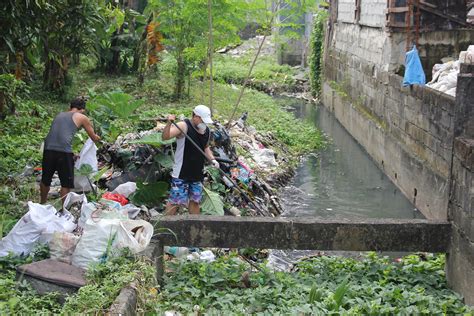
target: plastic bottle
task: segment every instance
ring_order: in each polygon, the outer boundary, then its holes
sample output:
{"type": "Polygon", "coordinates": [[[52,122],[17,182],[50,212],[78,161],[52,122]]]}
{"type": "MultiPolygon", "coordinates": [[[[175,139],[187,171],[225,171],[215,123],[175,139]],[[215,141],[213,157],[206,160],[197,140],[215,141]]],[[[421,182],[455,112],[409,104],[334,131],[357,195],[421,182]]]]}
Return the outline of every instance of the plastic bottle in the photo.
{"type": "Polygon", "coordinates": [[[164,249],[165,253],[167,253],[176,257],[177,258],[179,258],[187,256],[189,253],[189,249],[186,247],[178,247],[174,246],[170,247],[169,246],[165,246],[164,249]]]}

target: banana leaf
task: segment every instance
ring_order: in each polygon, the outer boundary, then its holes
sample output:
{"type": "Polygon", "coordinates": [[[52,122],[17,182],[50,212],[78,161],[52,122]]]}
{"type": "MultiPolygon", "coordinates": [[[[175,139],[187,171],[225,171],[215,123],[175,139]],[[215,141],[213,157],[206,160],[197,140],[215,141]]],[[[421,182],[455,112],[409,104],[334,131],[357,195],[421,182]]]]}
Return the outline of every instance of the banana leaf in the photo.
{"type": "Polygon", "coordinates": [[[166,197],[168,192],[168,182],[159,181],[161,182],[147,183],[143,183],[137,182],[137,190],[129,197],[133,204],[138,205],[144,205],[148,207],[154,207],[160,205],[166,197]]]}
{"type": "Polygon", "coordinates": [[[164,145],[172,144],[175,140],[175,138],[168,140],[163,140],[162,137],[162,133],[155,133],[144,136],[143,138],[136,140],[128,142],[131,143],[140,144],[144,144],[151,145],[156,147],[160,147],[164,145]]]}
{"type": "Polygon", "coordinates": [[[171,169],[173,166],[173,159],[168,155],[162,153],[158,153],[154,158],[154,161],[158,163],[163,167],[167,169],[171,169]]]}
{"type": "Polygon", "coordinates": [[[203,200],[201,204],[201,208],[202,214],[209,215],[224,215],[224,204],[221,197],[218,193],[212,191],[204,187],[203,188],[203,200]]]}

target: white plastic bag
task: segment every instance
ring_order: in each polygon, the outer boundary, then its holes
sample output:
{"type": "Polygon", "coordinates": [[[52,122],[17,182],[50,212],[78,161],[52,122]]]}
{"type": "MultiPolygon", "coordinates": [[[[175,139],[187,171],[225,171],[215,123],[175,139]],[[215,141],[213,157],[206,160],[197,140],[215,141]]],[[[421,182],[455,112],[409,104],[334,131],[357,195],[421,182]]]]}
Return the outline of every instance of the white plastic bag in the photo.
{"type": "Polygon", "coordinates": [[[88,202],[87,198],[85,194],[78,194],[74,192],[69,192],[66,196],[64,202],[64,209],[69,210],[73,203],[80,202],[83,204],[88,202]]]}
{"type": "Polygon", "coordinates": [[[75,249],[80,237],[68,232],[55,232],[52,237],[51,241],[49,242],[50,254],[51,259],[53,259],[70,264],[71,262],[72,255],[75,249]]]}
{"type": "Polygon", "coordinates": [[[56,215],[57,211],[52,205],[43,205],[31,202],[28,202],[29,211],[19,220],[7,236],[0,241],[0,256],[6,256],[10,251],[16,255],[28,255],[39,240],[42,234],[46,234],[45,242],[47,242],[47,234],[52,233],[55,231],[68,231],[70,232],[75,229],[74,219],[70,213],[63,216],[56,215]]]}
{"type": "Polygon", "coordinates": [[[112,250],[127,247],[134,253],[142,251],[147,247],[153,235],[153,226],[148,222],[141,220],[101,219],[97,221],[90,219],[85,223],[84,232],[72,256],[72,265],[86,269],[90,263],[97,262],[109,255],[113,255],[115,253],[112,251],[106,255],[109,245],[112,250]]]}
{"type": "Polygon", "coordinates": [[[117,193],[122,195],[126,197],[127,198],[133,193],[136,191],[137,187],[136,183],[134,182],[127,182],[122,184],[121,184],[114,189],[111,193],[117,193]]]}
{"type": "Polygon", "coordinates": [[[84,228],[87,221],[87,220],[91,218],[93,212],[97,210],[96,206],[93,202],[89,202],[87,203],[83,203],[81,207],[81,213],[80,217],[78,221],[78,225],[80,229],[83,229],[84,228]]]}
{"type": "MultiPolygon", "coordinates": [[[[91,139],[89,138],[84,145],[79,155],[80,155],[79,159],[75,162],[75,169],[80,169],[82,165],[90,165],[92,169],[93,173],[89,177],[89,178],[98,171],[97,151],[97,147],[91,139]]],[[[83,191],[91,191],[92,189],[87,176],[78,175],[74,177],[74,181],[75,189],[83,191]]]]}
{"type": "Polygon", "coordinates": [[[63,210],[63,211],[56,214],[47,225],[45,229],[41,234],[40,239],[37,241],[40,243],[49,243],[53,236],[54,232],[70,232],[74,231],[77,226],[75,223],[75,219],[73,215],[67,210],[63,210]]]}

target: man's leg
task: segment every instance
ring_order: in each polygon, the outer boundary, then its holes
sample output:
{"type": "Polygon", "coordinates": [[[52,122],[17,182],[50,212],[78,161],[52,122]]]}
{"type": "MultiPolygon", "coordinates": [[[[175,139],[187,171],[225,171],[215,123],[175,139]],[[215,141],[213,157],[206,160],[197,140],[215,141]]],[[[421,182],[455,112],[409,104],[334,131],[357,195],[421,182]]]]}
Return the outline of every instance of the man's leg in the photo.
{"type": "Polygon", "coordinates": [[[50,186],[46,186],[46,185],[42,183],[44,182],[40,182],[40,202],[41,204],[45,204],[47,200],[47,196],[49,192],[50,188],[50,186]]]}
{"type": "Polygon", "coordinates": [[[168,202],[165,209],[164,215],[176,215],[177,212],[180,206],[178,205],[170,204],[172,203],[168,202]]]}
{"type": "Polygon", "coordinates": [[[60,195],[62,202],[63,208],[64,206],[64,204],[66,196],[70,191],[71,189],[67,187],[61,187],[60,191],[60,195]]]}
{"type": "Polygon", "coordinates": [[[60,195],[62,202],[63,207],[66,196],[74,186],[74,157],[72,153],[58,153],[58,160],[57,164],[58,164],[57,168],[60,181],[61,184],[60,195]]]}
{"type": "Polygon", "coordinates": [[[189,185],[189,214],[193,214],[198,215],[200,214],[200,202],[202,198],[202,183],[200,182],[190,182],[189,185]]]}
{"type": "Polygon", "coordinates": [[[170,191],[167,205],[166,206],[164,214],[167,215],[175,215],[181,206],[187,205],[188,201],[188,186],[182,179],[172,178],[171,183],[170,191]]]}
{"type": "Polygon", "coordinates": [[[56,170],[56,158],[54,152],[45,150],[43,153],[42,166],[42,176],[40,184],[40,203],[44,205],[47,201],[47,197],[50,190],[51,181],[54,174],[56,170]]]}
{"type": "Polygon", "coordinates": [[[189,214],[199,215],[200,213],[200,204],[194,201],[190,201],[189,204],[189,214]]]}

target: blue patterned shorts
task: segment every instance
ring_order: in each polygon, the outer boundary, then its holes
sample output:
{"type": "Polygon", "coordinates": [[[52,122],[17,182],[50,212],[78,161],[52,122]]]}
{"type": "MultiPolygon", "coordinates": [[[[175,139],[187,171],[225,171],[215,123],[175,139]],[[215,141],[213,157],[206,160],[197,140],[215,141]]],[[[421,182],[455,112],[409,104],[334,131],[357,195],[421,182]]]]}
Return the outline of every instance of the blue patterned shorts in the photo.
{"type": "Polygon", "coordinates": [[[200,203],[202,196],[202,182],[192,182],[176,178],[172,178],[170,192],[168,201],[171,205],[175,205],[188,206],[189,201],[194,201],[192,202],[200,203]]]}

